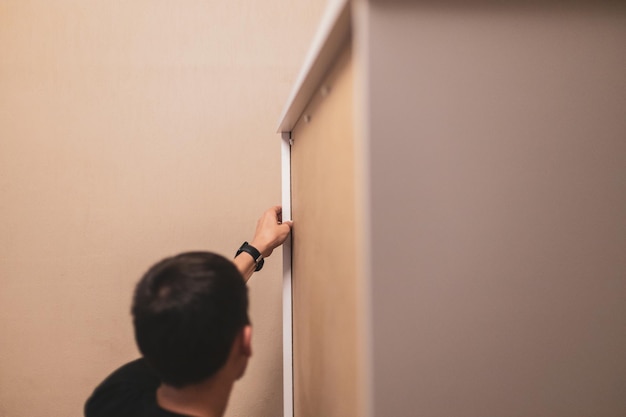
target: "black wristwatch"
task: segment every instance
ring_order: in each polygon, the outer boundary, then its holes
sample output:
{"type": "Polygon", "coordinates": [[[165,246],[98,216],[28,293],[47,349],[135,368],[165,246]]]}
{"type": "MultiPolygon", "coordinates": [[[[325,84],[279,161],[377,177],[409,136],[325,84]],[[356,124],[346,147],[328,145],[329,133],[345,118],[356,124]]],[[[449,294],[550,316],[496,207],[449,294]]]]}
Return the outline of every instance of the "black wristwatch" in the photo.
{"type": "Polygon", "coordinates": [[[251,255],[256,265],[255,271],[261,270],[264,264],[264,260],[262,255],[257,249],[246,242],[244,242],[241,246],[236,253],[235,257],[239,256],[243,251],[251,255]]]}

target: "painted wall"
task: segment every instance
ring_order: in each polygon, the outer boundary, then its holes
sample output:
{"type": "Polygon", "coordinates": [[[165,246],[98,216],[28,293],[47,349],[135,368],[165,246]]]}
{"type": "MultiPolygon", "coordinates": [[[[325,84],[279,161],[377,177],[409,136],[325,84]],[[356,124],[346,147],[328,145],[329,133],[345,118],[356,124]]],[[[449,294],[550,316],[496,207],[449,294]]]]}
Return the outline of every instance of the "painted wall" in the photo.
{"type": "Polygon", "coordinates": [[[626,214],[626,9],[615,2],[472,2],[443,1],[406,2],[372,1],[360,16],[357,52],[366,71],[368,199],[365,204],[371,220],[369,255],[371,274],[372,403],[375,416],[626,416],[626,214]]]}
{"type": "MultiPolygon", "coordinates": [[[[263,209],[280,201],[279,140],[273,130],[324,6],[323,0],[246,2],[187,1],[87,1],[1,0],[0,5],[0,307],[0,414],[4,417],[81,415],[83,402],[98,382],[117,366],[138,356],[133,340],[129,311],[132,288],[143,272],[158,259],[184,250],[209,249],[231,256],[243,240],[251,239],[256,219],[263,209]]],[[[247,375],[236,387],[228,415],[271,416],[282,415],[281,354],[281,283],[279,250],[251,282],[251,316],[254,326],[254,356],[247,375]]]]}

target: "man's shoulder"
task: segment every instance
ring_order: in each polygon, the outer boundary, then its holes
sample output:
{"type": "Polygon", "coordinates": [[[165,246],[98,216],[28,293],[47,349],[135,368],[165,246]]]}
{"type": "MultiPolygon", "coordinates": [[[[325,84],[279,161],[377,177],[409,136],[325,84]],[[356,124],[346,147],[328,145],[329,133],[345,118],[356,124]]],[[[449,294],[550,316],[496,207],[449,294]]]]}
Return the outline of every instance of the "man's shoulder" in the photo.
{"type": "Polygon", "coordinates": [[[158,376],[156,374],[148,364],[144,358],[139,358],[123,365],[111,373],[100,385],[131,382],[134,384],[138,383],[157,388],[160,383],[158,376]]]}
{"type": "Polygon", "coordinates": [[[162,413],[156,402],[156,391],[161,381],[144,359],[137,359],[122,366],[113,372],[99,384],[85,404],[84,413],[86,417],[126,417],[150,416],[159,417],[172,415],[167,413],[162,413]]]}

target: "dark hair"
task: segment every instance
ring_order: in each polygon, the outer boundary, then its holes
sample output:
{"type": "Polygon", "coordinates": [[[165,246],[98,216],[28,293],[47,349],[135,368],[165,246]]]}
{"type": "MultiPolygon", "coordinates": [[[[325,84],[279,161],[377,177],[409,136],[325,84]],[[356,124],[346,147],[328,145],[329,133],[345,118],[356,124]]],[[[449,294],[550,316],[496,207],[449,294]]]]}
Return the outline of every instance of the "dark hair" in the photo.
{"type": "Polygon", "coordinates": [[[149,269],[137,285],[134,295],[132,310],[135,336],[139,349],[148,363],[157,373],[164,383],[178,387],[200,382],[215,374],[225,363],[236,335],[249,321],[247,312],[248,304],[247,288],[243,277],[231,261],[219,255],[207,252],[188,252],[162,260],[149,269]]]}

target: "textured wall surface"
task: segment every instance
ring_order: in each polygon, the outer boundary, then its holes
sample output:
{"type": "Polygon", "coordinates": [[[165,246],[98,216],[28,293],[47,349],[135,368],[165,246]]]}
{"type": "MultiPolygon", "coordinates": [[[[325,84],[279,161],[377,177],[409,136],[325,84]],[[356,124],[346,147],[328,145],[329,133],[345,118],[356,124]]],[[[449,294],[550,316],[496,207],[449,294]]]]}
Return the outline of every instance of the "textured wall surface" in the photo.
{"type": "MultiPolygon", "coordinates": [[[[129,311],[132,287],[144,271],[158,259],[184,250],[209,249],[231,256],[242,241],[251,238],[259,212],[280,201],[279,139],[273,130],[324,7],[323,0],[245,2],[193,1],[88,1],[0,0],[0,306],[0,415],[4,417],[81,415],[83,402],[98,382],[117,366],[138,356],[133,340],[129,311]]],[[[282,415],[281,352],[281,286],[279,250],[266,264],[266,268],[251,280],[251,316],[255,329],[253,342],[254,354],[247,376],[236,386],[229,410],[229,416],[273,416],[282,415]]]]}

